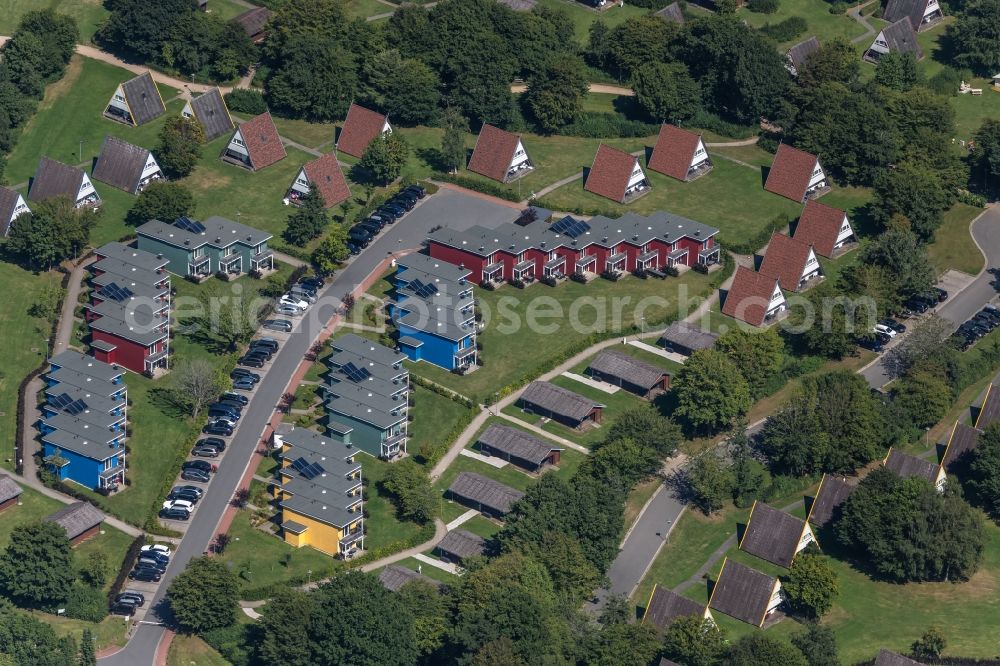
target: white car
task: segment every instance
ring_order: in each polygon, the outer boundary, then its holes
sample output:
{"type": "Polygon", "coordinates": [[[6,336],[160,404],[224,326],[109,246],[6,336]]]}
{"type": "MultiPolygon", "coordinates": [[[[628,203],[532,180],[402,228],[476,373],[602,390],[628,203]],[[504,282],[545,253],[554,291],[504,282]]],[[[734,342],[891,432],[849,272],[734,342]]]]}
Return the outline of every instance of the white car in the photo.
{"type": "Polygon", "coordinates": [[[302,310],[296,306],[283,303],[280,303],[275,310],[276,313],[281,315],[288,316],[297,317],[303,314],[302,310]]]}
{"type": "Polygon", "coordinates": [[[172,554],[171,549],[164,545],[158,544],[154,544],[152,545],[145,545],[140,548],[141,553],[152,552],[159,553],[169,558],[172,554]]]}
{"type": "Polygon", "coordinates": [[[893,338],[898,334],[895,330],[883,324],[876,324],[874,327],[874,332],[880,334],[888,336],[889,338],[893,338]]]}
{"type": "Polygon", "coordinates": [[[190,501],[177,499],[179,500],[168,500],[163,503],[162,508],[166,510],[174,508],[178,508],[186,510],[190,513],[193,509],[193,505],[190,501]]]}
{"type": "Polygon", "coordinates": [[[297,308],[304,311],[310,304],[306,301],[298,298],[290,294],[283,295],[279,301],[279,305],[288,305],[297,308]]]}

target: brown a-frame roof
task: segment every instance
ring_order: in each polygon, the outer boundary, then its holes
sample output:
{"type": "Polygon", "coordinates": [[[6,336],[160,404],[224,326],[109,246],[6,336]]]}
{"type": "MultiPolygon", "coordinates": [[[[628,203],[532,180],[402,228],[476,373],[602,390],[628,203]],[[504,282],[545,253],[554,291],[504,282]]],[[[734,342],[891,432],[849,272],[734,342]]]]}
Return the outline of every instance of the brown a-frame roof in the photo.
{"type": "Polygon", "coordinates": [[[68,196],[71,201],[75,202],[81,188],[85,174],[84,170],[56,161],[45,156],[41,156],[35,175],[31,182],[28,199],[32,201],[41,201],[58,196],[68,196]]]}
{"type": "Polygon", "coordinates": [[[804,532],[808,527],[805,521],[761,502],[755,500],[747,526],[739,545],[740,549],[764,560],[786,568],[790,567],[797,551],[798,545],[804,532]]]}
{"type": "Polygon", "coordinates": [[[722,309],[723,313],[752,325],[761,326],[764,322],[773,292],[778,280],[773,277],[769,277],[744,266],[738,266],[735,276],[722,309]]]}
{"type": "Polygon", "coordinates": [[[353,103],[350,107],[336,144],[337,150],[358,158],[362,157],[370,142],[380,135],[387,121],[386,116],[353,103]]]}
{"type": "Polygon", "coordinates": [[[914,30],[918,30],[921,26],[926,8],[929,0],[888,0],[883,16],[883,20],[893,23],[903,18],[908,18],[914,30]]]}
{"type": "Polygon", "coordinates": [[[843,505],[855,488],[853,484],[849,483],[847,479],[824,474],[810,509],[807,521],[819,527],[825,526],[833,517],[838,508],[843,505]]]}
{"type": "Polygon", "coordinates": [[[982,430],[1000,418],[1000,387],[994,383],[989,388],[976,420],[975,426],[982,430]]]}
{"type": "Polygon", "coordinates": [[[956,422],[942,458],[941,464],[948,471],[978,445],[979,437],[983,432],[979,429],[956,422]]]}
{"type": "Polygon", "coordinates": [[[686,180],[696,150],[701,142],[701,135],[664,122],[661,126],[657,141],[649,160],[648,165],[651,170],[659,172],[679,180],[686,180]]]}
{"type": "Polygon", "coordinates": [[[891,652],[883,648],[880,651],[874,663],[874,666],[923,666],[921,663],[893,652],[891,652]]]}
{"type": "Polygon", "coordinates": [[[93,170],[93,179],[105,183],[131,194],[136,194],[143,171],[150,154],[149,150],[130,143],[112,135],[107,135],[105,139],[96,164],[93,170]]]}
{"type": "Polygon", "coordinates": [[[814,199],[809,199],[806,203],[795,229],[794,239],[813,245],[815,252],[820,255],[828,258],[832,257],[838,236],[846,214],[843,210],[821,203],[814,199]]]}
{"type": "Polygon", "coordinates": [[[771,166],[765,185],[765,190],[801,203],[805,198],[811,176],[818,159],[816,155],[797,149],[787,144],[781,143],[778,148],[771,166]]]}
{"type": "Polygon", "coordinates": [[[508,170],[520,140],[520,136],[485,123],[477,139],[476,145],[468,165],[469,170],[500,182],[505,182],[508,170]]]}
{"type": "Polygon", "coordinates": [[[694,615],[700,618],[704,616],[706,611],[705,605],[682,596],[668,589],[655,584],[641,622],[645,624],[651,624],[660,632],[664,631],[675,621],[681,617],[694,615]]]}
{"type": "Polygon", "coordinates": [[[923,58],[923,51],[917,39],[917,35],[908,17],[904,17],[885,27],[880,31],[890,51],[912,54],[917,61],[923,58]]]}
{"type": "Polygon", "coordinates": [[[202,127],[207,140],[210,141],[231,132],[234,128],[234,124],[227,107],[223,96],[219,88],[214,88],[191,100],[191,106],[196,119],[202,127]]]}
{"type": "Polygon", "coordinates": [[[727,558],[724,562],[709,601],[709,607],[754,626],[761,627],[766,617],[768,607],[778,579],[727,558]]]}
{"type": "Polygon", "coordinates": [[[620,203],[624,201],[627,187],[638,158],[627,152],[602,143],[599,147],[586,181],[584,189],[598,195],[606,197],[620,203]]]}
{"type": "Polygon", "coordinates": [[[937,483],[940,467],[936,464],[891,447],[884,461],[885,467],[891,470],[902,478],[908,478],[915,477],[924,479],[933,485],[937,483]]]}
{"type": "Polygon", "coordinates": [[[166,109],[157,87],[149,71],[121,84],[135,125],[139,126],[156,118],[165,113],[166,109]]]}
{"type": "Polygon", "coordinates": [[[763,275],[777,279],[782,289],[789,291],[797,291],[812,246],[778,232],[773,232],[765,255],[759,271],[763,275]]]}
{"type": "Polygon", "coordinates": [[[238,125],[239,130],[250,158],[253,170],[259,170],[278,162],[286,156],[286,152],[270,113],[266,112],[238,125]]]}
{"type": "Polygon", "coordinates": [[[328,153],[319,158],[305,164],[303,168],[309,181],[315,184],[323,198],[326,208],[330,208],[350,198],[350,192],[349,187],[341,169],[335,153],[328,153]]]}

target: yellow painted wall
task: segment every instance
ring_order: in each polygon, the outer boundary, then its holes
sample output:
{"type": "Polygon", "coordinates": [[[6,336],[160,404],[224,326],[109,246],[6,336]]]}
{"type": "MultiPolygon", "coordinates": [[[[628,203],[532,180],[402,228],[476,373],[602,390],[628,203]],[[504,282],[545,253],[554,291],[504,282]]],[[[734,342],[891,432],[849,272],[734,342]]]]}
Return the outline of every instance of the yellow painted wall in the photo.
{"type": "MultiPolygon", "coordinates": [[[[339,555],[339,541],[344,536],[344,532],[337,528],[287,509],[283,509],[282,522],[290,520],[301,524],[309,528],[304,532],[297,535],[284,531],[285,542],[296,547],[309,546],[326,554],[333,556],[339,555]]],[[[360,512],[357,520],[361,519],[360,512]]]]}

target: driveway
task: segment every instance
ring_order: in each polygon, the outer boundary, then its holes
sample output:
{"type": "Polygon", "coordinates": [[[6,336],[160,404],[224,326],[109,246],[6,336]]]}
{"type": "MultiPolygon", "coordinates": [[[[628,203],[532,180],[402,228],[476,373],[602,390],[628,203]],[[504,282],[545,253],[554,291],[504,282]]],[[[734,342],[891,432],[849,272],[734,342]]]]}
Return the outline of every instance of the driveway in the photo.
{"type": "Polygon", "coordinates": [[[481,198],[442,188],[440,192],[422,201],[414,210],[391,226],[362,253],[336,274],[272,360],[266,374],[253,394],[219,468],[192,518],[155,595],[149,603],[149,611],[123,650],[99,660],[102,666],[150,666],[154,665],[157,646],[165,633],[165,628],[158,623],[170,617],[163,596],[172,579],[184,569],[190,560],[205,553],[218,530],[219,522],[246,471],[278,403],[294,373],[316,338],[340,307],[340,297],[357,288],[388,254],[418,247],[431,227],[447,223],[451,228],[464,229],[476,224],[494,225],[516,219],[517,210],[481,198]]]}
{"type": "MultiPolygon", "coordinates": [[[[952,323],[955,329],[1000,294],[1000,224],[1000,206],[994,205],[975,221],[972,227],[972,235],[986,256],[986,267],[964,290],[950,298],[936,309],[936,314],[952,323]]],[[[878,361],[865,368],[861,373],[872,388],[880,388],[895,378],[885,371],[881,356],[878,361]]]]}

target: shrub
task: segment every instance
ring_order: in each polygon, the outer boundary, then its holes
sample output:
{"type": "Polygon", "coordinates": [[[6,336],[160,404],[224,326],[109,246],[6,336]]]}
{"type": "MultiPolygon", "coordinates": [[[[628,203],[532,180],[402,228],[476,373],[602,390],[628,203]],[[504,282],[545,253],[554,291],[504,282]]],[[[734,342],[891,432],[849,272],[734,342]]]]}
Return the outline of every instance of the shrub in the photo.
{"type": "Polygon", "coordinates": [[[806,20],[795,15],[775,24],[766,24],[760,28],[760,32],[780,43],[789,41],[801,35],[807,31],[808,27],[806,20]]]}
{"type": "Polygon", "coordinates": [[[65,606],[66,617],[98,623],[102,621],[108,614],[108,599],[100,589],[83,584],[77,583],[70,588],[65,606]]]}
{"type": "Polygon", "coordinates": [[[850,6],[846,2],[836,1],[831,4],[828,9],[828,13],[835,15],[840,15],[845,14],[850,6]]]}
{"type": "Polygon", "coordinates": [[[510,201],[519,201],[520,198],[517,193],[508,190],[499,185],[473,177],[440,173],[436,173],[435,178],[439,180],[457,185],[461,187],[510,201]]]}
{"type": "Polygon", "coordinates": [[[231,92],[225,94],[224,98],[228,107],[231,111],[253,115],[258,115],[267,111],[267,105],[261,92],[255,90],[245,89],[236,89],[231,92]]]}
{"type": "Polygon", "coordinates": [[[779,141],[775,136],[768,134],[760,137],[756,145],[763,150],[774,155],[777,151],[779,141]]]}
{"type": "Polygon", "coordinates": [[[755,135],[760,132],[758,125],[743,125],[725,120],[710,111],[700,110],[687,122],[689,126],[695,127],[714,132],[723,136],[735,139],[744,139],[755,135]]]}
{"type": "Polygon", "coordinates": [[[983,208],[986,206],[987,201],[984,196],[966,191],[960,191],[957,197],[959,202],[968,205],[983,208]]]}
{"type": "Polygon", "coordinates": [[[964,69],[958,69],[949,66],[945,66],[927,81],[927,86],[939,95],[952,96],[957,94],[962,81],[970,81],[973,76],[972,70],[964,69]]]}
{"type": "Polygon", "coordinates": [[[587,138],[617,138],[644,137],[656,134],[660,130],[658,125],[630,119],[621,114],[602,112],[585,112],[580,114],[576,120],[560,129],[558,134],[587,138]]]}
{"type": "Polygon", "coordinates": [[[749,0],[748,7],[751,12],[769,14],[776,13],[780,6],[780,0],[749,0]]]}

